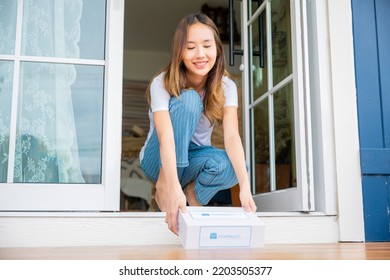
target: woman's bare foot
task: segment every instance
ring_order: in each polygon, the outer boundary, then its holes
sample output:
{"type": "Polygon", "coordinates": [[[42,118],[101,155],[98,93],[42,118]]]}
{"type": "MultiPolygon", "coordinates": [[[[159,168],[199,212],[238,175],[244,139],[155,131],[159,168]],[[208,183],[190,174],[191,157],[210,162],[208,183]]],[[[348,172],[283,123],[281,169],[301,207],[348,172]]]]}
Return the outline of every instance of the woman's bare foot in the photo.
{"type": "Polygon", "coordinates": [[[188,205],[193,206],[201,206],[203,205],[198,202],[194,189],[195,185],[195,182],[190,182],[192,183],[188,184],[184,190],[184,193],[186,197],[188,205]]]}

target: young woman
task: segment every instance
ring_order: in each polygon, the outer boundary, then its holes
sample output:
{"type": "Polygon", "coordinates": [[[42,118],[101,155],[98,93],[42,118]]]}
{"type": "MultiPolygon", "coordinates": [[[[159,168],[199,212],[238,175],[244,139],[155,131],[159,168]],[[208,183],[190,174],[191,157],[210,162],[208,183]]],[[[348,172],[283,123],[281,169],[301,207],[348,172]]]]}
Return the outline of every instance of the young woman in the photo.
{"type": "Polygon", "coordinates": [[[186,204],[193,206],[206,205],[218,191],[230,188],[239,183],[241,205],[247,211],[257,211],[252,197],[242,144],[239,134],[237,112],[238,102],[236,85],[228,76],[225,66],[225,57],[218,30],[212,20],[202,13],[188,15],[182,19],[177,27],[173,38],[171,62],[152,80],[149,86],[147,96],[150,106],[149,116],[150,120],[150,130],[145,144],[140,153],[141,166],[146,176],[156,183],[156,201],[160,210],[166,212],[166,221],[170,230],[177,234],[177,219],[179,211],[186,212],[186,204]],[[225,151],[211,146],[211,135],[214,124],[223,124],[223,130],[225,151]]]}

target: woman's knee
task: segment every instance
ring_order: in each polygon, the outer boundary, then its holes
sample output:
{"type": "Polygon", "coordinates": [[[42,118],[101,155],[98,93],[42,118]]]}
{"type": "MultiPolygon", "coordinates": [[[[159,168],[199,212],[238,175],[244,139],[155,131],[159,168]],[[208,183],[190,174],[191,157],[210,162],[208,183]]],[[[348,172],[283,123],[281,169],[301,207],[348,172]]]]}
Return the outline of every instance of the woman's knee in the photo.
{"type": "Polygon", "coordinates": [[[174,111],[178,111],[182,113],[186,113],[185,115],[189,116],[192,118],[196,117],[200,117],[201,114],[203,110],[203,106],[202,101],[199,95],[195,90],[189,89],[187,90],[183,90],[178,98],[171,98],[170,103],[170,112],[174,111]]]}
{"type": "Polygon", "coordinates": [[[179,100],[181,100],[184,102],[194,103],[198,103],[202,104],[202,101],[200,96],[198,92],[193,89],[184,89],[186,90],[182,90],[180,96],[179,95],[179,100]]]}

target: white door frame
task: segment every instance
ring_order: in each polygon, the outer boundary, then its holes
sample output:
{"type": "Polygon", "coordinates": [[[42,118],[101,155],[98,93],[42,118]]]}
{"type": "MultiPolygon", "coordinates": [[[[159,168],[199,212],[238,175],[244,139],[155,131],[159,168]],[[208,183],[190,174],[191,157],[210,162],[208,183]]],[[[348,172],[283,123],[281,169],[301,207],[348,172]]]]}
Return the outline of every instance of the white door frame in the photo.
{"type": "MultiPolygon", "coordinates": [[[[306,6],[304,1],[290,1],[291,9],[292,40],[293,74],[287,77],[281,82],[276,85],[269,85],[268,92],[274,92],[278,88],[292,81],[294,86],[294,112],[296,143],[297,171],[297,187],[255,195],[254,197],[259,211],[315,211],[313,176],[312,147],[310,135],[311,131],[310,102],[309,90],[308,63],[306,21],[306,6]]],[[[250,109],[255,106],[256,102],[251,103],[250,96],[250,90],[251,88],[249,79],[251,68],[247,66],[252,62],[249,56],[251,53],[251,47],[249,43],[249,32],[248,30],[257,17],[265,10],[266,14],[266,18],[271,19],[271,5],[272,1],[266,0],[248,19],[248,2],[245,0],[242,3],[241,24],[242,28],[244,56],[243,60],[245,66],[243,76],[243,98],[245,149],[247,159],[251,159],[253,151],[250,137],[251,133],[250,122],[250,109]]],[[[267,48],[267,52],[268,61],[272,61],[272,48],[271,41],[267,40],[268,44],[267,48]]],[[[270,24],[266,24],[268,33],[270,39],[271,29],[270,24]]],[[[275,176],[272,176],[274,168],[271,167],[271,186],[275,176]]],[[[268,71],[271,76],[268,80],[272,80],[272,71],[268,71]]],[[[251,162],[250,166],[254,167],[254,162],[251,162]]]]}

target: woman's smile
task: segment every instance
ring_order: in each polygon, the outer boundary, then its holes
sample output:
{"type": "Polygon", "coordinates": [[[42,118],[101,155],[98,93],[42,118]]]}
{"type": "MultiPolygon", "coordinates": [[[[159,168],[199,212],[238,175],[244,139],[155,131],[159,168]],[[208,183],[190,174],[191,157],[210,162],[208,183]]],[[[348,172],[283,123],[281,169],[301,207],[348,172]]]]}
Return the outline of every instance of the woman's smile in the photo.
{"type": "Polygon", "coordinates": [[[201,61],[199,62],[194,62],[195,66],[200,69],[204,67],[205,65],[206,67],[207,61],[201,61]]]}

